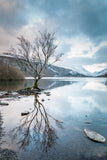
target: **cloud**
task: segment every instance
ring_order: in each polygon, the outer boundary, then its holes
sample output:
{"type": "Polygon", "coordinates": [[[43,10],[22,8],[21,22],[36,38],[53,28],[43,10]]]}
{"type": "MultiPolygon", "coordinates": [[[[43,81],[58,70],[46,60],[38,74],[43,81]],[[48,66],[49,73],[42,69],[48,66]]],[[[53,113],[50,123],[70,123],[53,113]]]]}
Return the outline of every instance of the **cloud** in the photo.
{"type": "Polygon", "coordinates": [[[20,1],[22,0],[0,0],[0,26],[9,31],[9,30],[13,30],[18,29],[22,26],[26,24],[27,24],[27,13],[25,5],[20,1]]]}
{"type": "Polygon", "coordinates": [[[79,57],[79,58],[82,57],[92,57],[93,53],[92,48],[93,44],[91,42],[87,41],[83,41],[77,38],[73,38],[75,39],[71,40],[71,47],[69,52],[68,53],[68,58],[71,58],[76,57],[74,58],[79,57]]]}
{"type": "Polygon", "coordinates": [[[36,0],[37,1],[32,0],[28,2],[31,7],[34,6],[34,13],[38,13],[41,12],[41,15],[45,18],[53,20],[55,20],[57,24],[58,22],[59,28],[59,32],[64,36],[72,38],[73,37],[76,35],[82,34],[88,36],[91,40],[97,44],[98,43],[104,40],[107,40],[107,16],[107,9],[106,11],[107,5],[107,1],[105,0],[96,0],[92,1],[88,0],[84,1],[85,0],[56,0],[52,1],[48,0],[40,0],[42,1],[36,0]]]}
{"type": "Polygon", "coordinates": [[[94,57],[93,57],[95,62],[101,63],[106,62],[107,64],[107,45],[105,46],[103,46],[100,48],[99,49],[94,55],[94,57]]]}
{"type": "MultiPolygon", "coordinates": [[[[18,0],[0,0],[0,26],[1,24],[4,28],[6,27],[13,28],[17,28],[27,24],[32,21],[35,23],[40,18],[45,21],[49,21],[54,22],[54,23],[57,27],[59,35],[63,37],[67,37],[72,38],[75,36],[84,35],[86,36],[92,41],[96,44],[104,40],[107,40],[107,9],[106,11],[107,5],[107,1],[105,0],[96,0],[92,1],[88,0],[84,1],[85,0],[50,0],[34,0],[29,0],[31,1],[23,0],[24,1],[18,0]]],[[[47,27],[52,27],[52,24],[47,27]]]]}
{"type": "Polygon", "coordinates": [[[9,48],[11,45],[12,44],[14,44],[16,40],[16,37],[14,37],[14,34],[10,33],[6,30],[0,27],[0,53],[5,52],[7,52],[9,48]]]}
{"type": "MultiPolygon", "coordinates": [[[[90,49],[90,45],[86,45],[84,48],[82,44],[81,46],[81,41],[79,44],[79,49],[77,45],[77,47],[75,46],[70,48],[73,49],[73,47],[75,52],[75,47],[77,51],[74,55],[74,52],[68,52],[68,56],[67,58],[65,54],[61,61],[61,62],[57,63],[62,66],[64,65],[68,68],[72,67],[73,66],[83,66],[89,71],[96,71],[100,69],[100,70],[106,68],[107,68],[107,47],[105,42],[100,44],[100,45],[95,47],[91,44],[92,50],[91,48],[91,52],[90,49]],[[85,48],[89,49],[88,51],[87,49],[88,53],[84,54],[83,52],[85,48]],[[82,52],[77,52],[80,51],[82,52]],[[82,48],[80,47],[82,46],[82,48]]],[[[89,44],[90,44],[90,43],[86,43],[89,44]]],[[[78,44],[77,42],[76,44],[78,44]]],[[[85,43],[84,44],[85,46],[85,43]]]]}
{"type": "Polygon", "coordinates": [[[106,58],[107,60],[107,4],[107,0],[28,0],[0,0],[0,35],[1,35],[0,39],[1,45],[0,50],[1,52],[7,48],[11,45],[14,45],[16,41],[16,37],[22,34],[31,39],[36,35],[38,30],[43,30],[47,29],[49,31],[57,31],[58,42],[60,43],[59,51],[65,53],[63,62],[58,63],[63,66],[68,67],[72,65],[89,65],[103,63],[107,63],[106,58]]]}
{"type": "MultiPolygon", "coordinates": [[[[0,27],[0,53],[5,52],[9,51],[8,50],[11,46],[15,46],[17,43],[17,37],[18,37],[22,35],[30,41],[33,41],[36,36],[38,33],[38,31],[44,31],[48,30],[48,32],[54,32],[55,29],[53,28],[56,28],[55,24],[49,21],[47,21],[47,23],[43,20],[42,19],[38,19],[38,21],[36,23],[32,24],[33,23],[26,25],[22,25],[24,26],[19,27],[19,29],[13,28],[15,29],[9,29],[9,30],[5,27],[0,27]],[[54,25],[49,29],[48,28],[49,24],[50,25],[54,25]]],[[[60,41],[58,39],[56,40],[59,41],[60,44],[60,41]]]]}
{"type": "Polygon", "coordinates": [[[91,41],[87,40],[89,41],[84,40],[86,41],[81,40],[83,39],[78,39],[74,38],[75,39],[71,40],[71,47],[69,52],[68,53],[68,58],[79,58],[77,57],[82,58],[82,57],[85,58],[92,58],[94,62],[95,61],[102,62],[105,60],[107,63],[107,57],[106,59],[107,53],[106,55],[107,51],[107,42],[103,42],[98,45],[99,46],[94,46],[94,45],[91,41]]]}

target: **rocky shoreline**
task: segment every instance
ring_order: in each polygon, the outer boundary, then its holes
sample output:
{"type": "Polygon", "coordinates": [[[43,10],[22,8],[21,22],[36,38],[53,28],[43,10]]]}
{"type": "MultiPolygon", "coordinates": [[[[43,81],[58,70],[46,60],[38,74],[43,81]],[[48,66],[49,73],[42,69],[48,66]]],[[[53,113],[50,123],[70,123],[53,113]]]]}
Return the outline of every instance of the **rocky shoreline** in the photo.
{"type": "MultiPolygon", "coordinates": [[[[5,148],[6,149],[0,148],[0,160],[19,160],[18,157],[17,153],[16,153],[12,150],[5,148]]],[[[0,98],[5,99],[3,98],[16,97],[17,94],[18,96],[18,93],[17,92],[13,92],[1,91],[0,94],[0,98]]],[[[2,122],[3,124],[1,117],[1,115],[0,116],[0,138],[1,138],[3,133],[1,132],[3,132],[2,129],[2,122]]],[[[6,105],[7,107],[8,103],[2,102],[1,103],[1,99],[0,101],[0,106],[5,106],[6,105]]],[[[0,113],[1,114],[1,112],[0,113]]]]}

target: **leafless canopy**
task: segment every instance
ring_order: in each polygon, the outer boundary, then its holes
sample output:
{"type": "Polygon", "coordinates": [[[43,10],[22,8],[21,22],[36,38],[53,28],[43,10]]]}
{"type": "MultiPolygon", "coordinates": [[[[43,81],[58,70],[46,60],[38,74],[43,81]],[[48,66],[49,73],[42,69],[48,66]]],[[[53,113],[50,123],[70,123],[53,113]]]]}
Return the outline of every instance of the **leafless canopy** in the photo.
{"type": "Polygon", "coordinates": [[[25,65],[26,63],[27,67],[26,68],[34,73],[34,77],[37,81],[41,79],[44,76],[48,63],[53,63],[60,60],[60,56],[61,58],[62,54],[56,54],[56,48],[58,47],[55,43],[55,33],[46,33],[48,32],[43,33],[39,32],[39,36],[36,37],[34,41],[35,42],[31,42],[24,37],[22,36],[18,37],[18,41],[19,41],[17,48],[12,48],[12,52],[17,55],[18,63],[20,63],[19,66],[20,64],[25,65]]]}

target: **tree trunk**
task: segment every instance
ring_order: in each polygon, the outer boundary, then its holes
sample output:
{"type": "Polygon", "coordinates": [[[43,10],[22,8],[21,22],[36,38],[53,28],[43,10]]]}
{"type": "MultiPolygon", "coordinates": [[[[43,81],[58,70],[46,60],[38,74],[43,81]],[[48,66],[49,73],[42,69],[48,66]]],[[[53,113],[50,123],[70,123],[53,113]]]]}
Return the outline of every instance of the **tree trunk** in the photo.
{"type": "Polygon", "coordinates": [[[34,85],[33,88],[35,89],[39,89],[38,86],[38,81],[35,77],[34,81],[34,85]]]}

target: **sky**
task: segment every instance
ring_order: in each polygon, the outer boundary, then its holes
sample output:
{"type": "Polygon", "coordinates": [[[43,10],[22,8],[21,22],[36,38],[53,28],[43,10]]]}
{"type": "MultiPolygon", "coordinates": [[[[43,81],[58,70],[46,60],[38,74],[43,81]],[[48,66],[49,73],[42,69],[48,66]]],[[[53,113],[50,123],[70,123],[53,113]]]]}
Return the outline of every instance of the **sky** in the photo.
{"type": "Polygon", "coordinates": [[[23,35],[27,38],[31,40],[36,36],[38,31],[43,31],[47,30],[49,32],[56,32],[56,42],[58,43],[58,47],[57,52],[65,53],[64,54],[60,61],[55,65],[61,66],[66,68],[79,67],[83,67],[91,72],[99,71],[103,69],[107,68],[107,0],[0,0],[0,53],[7,52],[10,47],[16,45],[18,36],[23,35]]]}

